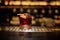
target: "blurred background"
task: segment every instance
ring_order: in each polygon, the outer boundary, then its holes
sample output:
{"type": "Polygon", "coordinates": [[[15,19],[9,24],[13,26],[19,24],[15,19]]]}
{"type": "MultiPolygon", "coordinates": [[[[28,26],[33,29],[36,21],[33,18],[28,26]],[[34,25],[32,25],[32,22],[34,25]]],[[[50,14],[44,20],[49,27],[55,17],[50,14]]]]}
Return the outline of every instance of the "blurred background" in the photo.
{"type": "Polygon", "coordinates": [[[31,14],[32,22],[31,24],[34,25],[40,25],[38,26],[43,25],[47,25],[45,26],[50,25],[51,27],[51,24],[56,26],[57,24],[57,27],[60,23],[60,1],[58,0],[0,0],[0,25],[19,25],[19,16],[16,16],[18,15],[16,14],[23,13],[29,12],[31,14]]]}
{"type": "Polygon", "coordinates": [[[60,36],[59,37],[60,33],[60,0],[0,0],[0,39],[3,40],[58,40],[60,36]],[[32,29],[32,32],[27,31],[29,32],[20,32],[20,25],[19,21],[20,23],[19,16],[16,14],[24,13],[28,13],[26,12],[30,13],[32,19],[31,23],[32,27],[31,31],[32,29]]]}

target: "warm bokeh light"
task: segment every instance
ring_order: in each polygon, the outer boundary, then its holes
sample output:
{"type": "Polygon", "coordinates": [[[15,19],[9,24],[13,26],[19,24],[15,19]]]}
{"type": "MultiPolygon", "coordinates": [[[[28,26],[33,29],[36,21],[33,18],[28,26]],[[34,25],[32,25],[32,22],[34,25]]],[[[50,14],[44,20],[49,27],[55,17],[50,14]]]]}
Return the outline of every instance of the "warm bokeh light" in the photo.
{"type": "Polygon", "coordinates": [[[59,13],[58,9],[55,9],[55,13],[59,14],[57,13],[59,13]]]}
{"type": "Polygon", "coordinates": [[[16,8],[14,8],[13,10],[14,14],[16,12],[16,8]]]}
{"type": "Polygon", "coordinates": [[[53,13],[52,12],[51,8],[49,11],[49,14],[53,13]]]}
{"type": "Polygon", "coordinates": [[[50,5],[53,6],[60,6],[60,1],[54,1],[50,2],[50,5]]]}
{"type": "Polygon", "coordinates": [[[56,4],[56,2],[50,2],[50,5],[55,6],[56,4]]]}
{"type": "MultiPolygon", "coordinates": [[[[20,4],[25,5],[41,5],[45,6],[49,4],[45,1],[32,1],[34,2],[30,1],[21,1],[23,2],[19,1],[11,1],[10,0],[9,5],[22,5],[20,4]]],[[[5,5],[8,5],[8,1],[5,1],[5,5]]]]}
{"type": "MultiPolygon", "coordinates": [[[[20,5],[22,3],[19,1],[11,1],[10,0],[9,5],[20,5]]],[[[5,1],[5,5],[8,5],[8,1],[5,1]]]]}
{"type": "Polygon", "coordinates": [[[28,1],[24,1],[23,0],[22,5],[30,5],[30,2],[28,1]]]}
{"type": "Polygon", "coordinates": [[[35,12],[33,13],[37,13],[38,12],[37,9],[32,10],[35,12]]]}
{"type": "Polygon", "coordinates": [[[15,2],[12,1],[8,3],[10,4],[8,5],[15,5],[13,3],[15,2]]]}
{"type": "Polygon", "coordinates": [[[32,10],[28,9],[27,12],[30,13],[31,11],[32,10]]]}
{"type": "Polygon", "coordinates": [[[60,1],[56,1],[56,5],[59,6],[60,6],[60,1]]]}
{"type": "Polygon", "coordinates": [[[54,18],[58,18],[57,14],[56,16],[55,14],[54,18]]]}
{"type": "Polygon", "coordinates": [[[13,16],[11,21],[10,22],[11,24],[15,24],[16,25],[20,23],[19,20],[19,18],[14,16],[13,16]]]}
{"type": "Polygon", "coordinates": [[[60,20],[54,20],[55,23],[60,24],[60,20]]]}
{"type": "Polygon", "coordinates": [[[45,12],[45,10],[43,9],[41,11],[43,15],[45,12]]]}
{"type": "Polygon", "coordinates": [[[0,0],[0,4],[1,2],[1,0],[0,0]]]}
{"type": "Polygon", "coordinates": [[[32,20],[34,19],[34,16],[31,16],[32,20]]]}
{"type": "Polygon", "coordinates": [[[8,2],[6,0],[5,5],[8,5],[8,2]]]}
{"type": "Polygon", "coordinates": [[[32,20],[32,24],[36,24],[36,21],[34,20],[32,20]]]}
{"type": "Polygon", "coordinates": [[[5,27],[5,31],[8,31],[10,29],[7,27],[5,27]]]}
{"type": "Polygon", "coordinates": [[[41,5],[45,6],[48,5],[48,3],[44,1],[40,2],[40,6],[41,5]]]}
{"type": "Polygon", "coordinates": [[[24,11],[22,7],[20,10],[22,13],[24,11]]]}
{"type": "Polygon", "coordinates": [[[14,1],[13,4],[16,5],[20,5],[22,3],[19,1],[14,1]]]}

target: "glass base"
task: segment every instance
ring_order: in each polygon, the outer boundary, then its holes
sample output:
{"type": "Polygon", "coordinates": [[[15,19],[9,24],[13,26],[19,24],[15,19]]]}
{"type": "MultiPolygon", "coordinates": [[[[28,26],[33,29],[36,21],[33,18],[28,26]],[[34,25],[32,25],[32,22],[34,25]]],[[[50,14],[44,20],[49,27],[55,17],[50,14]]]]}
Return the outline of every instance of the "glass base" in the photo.
{"type": "Polygon", "coordinates": [[[31,25],[22,25],[21,24],[20,29],[28,30],[26,29],[31,29],[31,25]]]}

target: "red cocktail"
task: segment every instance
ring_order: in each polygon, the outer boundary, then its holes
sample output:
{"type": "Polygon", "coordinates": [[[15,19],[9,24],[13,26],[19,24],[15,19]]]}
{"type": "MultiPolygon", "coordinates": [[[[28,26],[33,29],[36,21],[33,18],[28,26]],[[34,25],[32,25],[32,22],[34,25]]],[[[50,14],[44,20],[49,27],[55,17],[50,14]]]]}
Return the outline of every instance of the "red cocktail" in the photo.
{"type": "Polygon", "coordinates": [[[20,28],[23,29],[31,29],[31,17],[29,13],[23,13],[25,14],[20,14],[20,28]]]}

